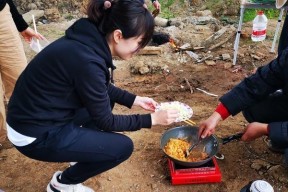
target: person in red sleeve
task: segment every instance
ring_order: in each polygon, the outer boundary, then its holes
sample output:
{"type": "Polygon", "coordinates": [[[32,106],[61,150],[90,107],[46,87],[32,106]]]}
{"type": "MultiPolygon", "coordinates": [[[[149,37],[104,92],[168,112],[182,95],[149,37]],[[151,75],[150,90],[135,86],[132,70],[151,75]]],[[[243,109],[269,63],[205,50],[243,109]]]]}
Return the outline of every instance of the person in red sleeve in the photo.
{"type": "Polygon", "coordinates": [[[284,152],[285,150],[285,155],[286,163],[288,163],[288,47],[278,55],[278,57],[266,65],[257,69],[256,73],[246,78],[227,93],[220,98],[220,103],[209,118],[200,123],[199,128],[199,133],[203,139],[204,138],[214,133],[217,125],[221,120],[225,120],[228,116],[237,114],[241,111],[245,118],[249,123],[246,127],[243,135],[241,139],[244,141],[251,141],[262,136],[266,135],[269,137],[272,149],[284,152]]]}

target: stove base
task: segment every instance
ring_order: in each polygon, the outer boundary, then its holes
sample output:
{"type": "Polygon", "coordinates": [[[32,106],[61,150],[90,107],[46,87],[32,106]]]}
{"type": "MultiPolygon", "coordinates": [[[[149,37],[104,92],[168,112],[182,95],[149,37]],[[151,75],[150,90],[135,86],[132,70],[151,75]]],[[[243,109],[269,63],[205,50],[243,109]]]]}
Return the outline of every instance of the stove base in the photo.
{"type": "Polygon", "coordinates": [[[199,167],[185,167],[174,163],[172,160],[168,159],[168,163],[171,179],[172,186],[173,185],[190,184],[211,183],[221,182],[222,176],[219,167],[215,158],[213,156],[212,160],[207,163],[206,164],[199,167]]]}

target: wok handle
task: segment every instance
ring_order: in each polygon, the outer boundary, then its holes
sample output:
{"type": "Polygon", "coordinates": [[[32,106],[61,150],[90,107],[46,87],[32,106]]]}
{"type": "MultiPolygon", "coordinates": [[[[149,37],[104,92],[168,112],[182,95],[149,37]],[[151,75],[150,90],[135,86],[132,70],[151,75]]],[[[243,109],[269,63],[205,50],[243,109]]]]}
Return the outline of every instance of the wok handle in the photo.
{"type": "Polygon", "coordinates": [[[228,143],[234,140],[238,140],[239,139],[243,136],[244,133],[240,132],[242,133],[238,133],[224,138],[222,138],[222,143],[223,145],[228,143]]]}

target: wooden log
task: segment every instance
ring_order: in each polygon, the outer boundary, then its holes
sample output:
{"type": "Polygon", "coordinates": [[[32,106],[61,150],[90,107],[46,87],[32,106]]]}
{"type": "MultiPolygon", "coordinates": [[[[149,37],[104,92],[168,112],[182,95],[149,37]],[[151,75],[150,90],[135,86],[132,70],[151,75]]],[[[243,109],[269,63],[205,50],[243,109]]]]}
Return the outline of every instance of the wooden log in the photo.
{"type": "Polygon", "coordinates": [[[219,38],[227,31],[227,27],[223,27],[223,28],[216,32],[205,40],[204,42],[204,46],[207,47],[211,44],[216,42],[214,41],[219,38]]]}
{"type": "Polygon", "coordinates": [[[150,46],[146,46],[145,48],[139,51],[138,55],[157,55],[161,54],[162,50],[161,47],[150,46]]]}
{"type": "Polygon", "coordinates": [[[228,41],[234,36],[235,36],[235,32],[231,32],[225,39],[218,43],[208,48],[210,49],[207,50],[211,50],[210,51],[214,49],[219,47],[220,46],[224,44],[228,41]]]}

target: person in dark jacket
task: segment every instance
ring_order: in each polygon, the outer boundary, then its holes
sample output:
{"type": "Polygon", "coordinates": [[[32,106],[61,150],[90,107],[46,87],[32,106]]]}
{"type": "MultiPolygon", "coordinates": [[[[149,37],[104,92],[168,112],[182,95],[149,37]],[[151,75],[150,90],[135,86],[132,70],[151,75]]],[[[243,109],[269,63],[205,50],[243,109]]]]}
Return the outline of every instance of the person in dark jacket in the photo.
{"type": "Polygon", "coordinates": [[[281,31],[278,47],[278,53],[281,53],[284,49],[288,47],[288,14],[287,16],[288,11],[286,9],[286,14],[283,26],[281,31]]]}
{"type": "Polygon", "coordinates": [[[147,44],[151,38],[154,28],[154,20],[151,14],[140,1],[126,0],[101,1],[97,0],[90,0],[87,9],[88,18],[79,19],[71,27],[66,30],[65,36],[53,42],[36,55],[23,72],[17,82],[8,106],[7,121],[8,138],[22,154],[33,159],[50,162],[78,162],[64,171],[56,171],[47,187],[47,191],[93,191],[92,189],[81,184],[86,180],[118,165],[130,157],[133,150],[133,143],[129,137],[115,132],[135,131],[158,124],[165,125],[173,123],[179,117],[179,112],[175,110],[165,110],[154,112],[157,103],[151,98],[138,96],[116,87],[112,84],[114,67],[112,61],[112,55],[126,60],[130,58],[147,44]],[[126,107],[139,106],[151,112],[145,114],[123,115],[116,115],[111,112],[115,102],[126,107]]]}
{"type": "Polygon", "coordinates": [[[214,133],[217,125],[220,121],[225,119],[231,115],[235,115],[242,111],[245,118],[249,123],[245,129],[241,139],[244,141],[251,141],[262,136],[267,135],[271,141],[272,147],[279,150],[285,151],[285,155],[286,163],[288,163],[288,85],[288,47],[278,55],[278,57],[266,65],[257,69],[256,73],[246,78],[227,93],[220,98],[220,102],[213,114],[207,119],[200,123],[199,128],[199,134],[204,138],[214,133]]]}
{"type": "Polygon", "coordinates": [[[32,37],[40,39],[44,38],[40,34],[36,34],[35,31],[28,27],[28,25],[23,18],[21,14],[20,15],[15,6],[11,0],[0,0],[0,150],[3,143],[7,145],[6,134],[6,111],[5,106],[7,102],[8,102],[14,88],[16,81],[21,73],[27,65],[27,61],[21,39],[19,35],[19,31],[22,36],[26,42],[30,43],[32,37]]]}

